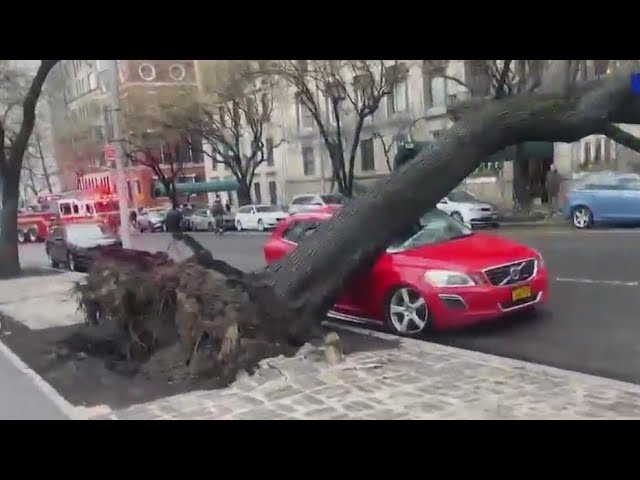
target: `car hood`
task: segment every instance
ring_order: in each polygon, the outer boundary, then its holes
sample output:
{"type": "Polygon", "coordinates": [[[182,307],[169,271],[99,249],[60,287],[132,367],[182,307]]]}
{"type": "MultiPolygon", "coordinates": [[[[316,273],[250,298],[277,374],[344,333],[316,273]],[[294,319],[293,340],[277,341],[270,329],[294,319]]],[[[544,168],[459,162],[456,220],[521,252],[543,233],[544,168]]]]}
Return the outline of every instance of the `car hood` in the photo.
{"type": "Polygon", "coordinates": [[[392,254],[394,258],[394,263],[408,266],[446,268],[455,268],[467,271],[476,271],[537,256],[537,252],[529,247],[506,238],[482,233],[475,233],[469,236],[444,242],[424,246],[392,254]]]}
{"type": "Polygon", "coordinates": [[[105,238],[103,239],[93,240],[89,242],[85,242],[75,243],[70,244],[71,247],[77,249],[87,250],[100,247],[109,246],[120,243],[120,240],[116,238],[105,238]]]}

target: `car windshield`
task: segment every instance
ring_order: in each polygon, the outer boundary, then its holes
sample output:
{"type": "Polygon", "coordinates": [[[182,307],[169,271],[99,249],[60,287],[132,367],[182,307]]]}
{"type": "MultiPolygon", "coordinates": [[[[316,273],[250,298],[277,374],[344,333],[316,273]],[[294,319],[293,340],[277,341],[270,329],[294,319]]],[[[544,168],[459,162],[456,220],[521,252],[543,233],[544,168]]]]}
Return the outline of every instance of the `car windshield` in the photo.
{"type": "Polygon", "coordinates": [[[256,208],[255,206],[256,212],[261,213],[277,212],[280,211],[279,209],[273,206],[257,206],[256,208]]]}
{"type": "Polygon", "coordinates": [[[459,189],[461,190],[455,190],[450,193],[447,198],[453,202],[476,202],[479,200],[474,195],[469,192],[465,190],[459,189]]]}
{"type": "Polygon", "coordinates": [[[104,224],[78,224],[76,225],[71,225],[67,227],[67,238],[69,243],[80,246],[90,246],[103,241],[116,239],[114,236],[104,224]]]}
{"type": "Polygon", "coordinates": [[[429,212],[420,218],[420,223],[411,228],[390,246],[388,250],[391,253],[407,250],[441,242],[466,237],[474,233],[469,228],[455,220],[445,213],[437,209],[429,212]]]}
{"type": "Polygon", "coordinates": [[[331,205],[343,205],[344,201],[344,199],[341,195],[335,194],[330,194],[326,195],[321,195],[321,198],[326,204],[331,205]]]}
{"type": "Polygon", "coordinates": [[[155,210],[149,212],[148,216],[156,219],[163,218],[166,216],[167,212],[166,210],[155,210]]]}

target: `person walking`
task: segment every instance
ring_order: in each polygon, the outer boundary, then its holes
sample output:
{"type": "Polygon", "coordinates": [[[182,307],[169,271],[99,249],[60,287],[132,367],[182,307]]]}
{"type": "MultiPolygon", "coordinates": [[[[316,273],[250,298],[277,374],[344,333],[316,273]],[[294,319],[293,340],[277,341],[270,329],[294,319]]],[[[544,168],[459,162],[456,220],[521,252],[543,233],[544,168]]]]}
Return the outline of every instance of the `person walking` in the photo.
{"type": "Polygon", "coordinates": [[[549,171],[546,176],[545,185],[547,193],[547,199],[548,213],[547,220],[551,219],[557,211],[559,207],[559,194],[562,181],[562,177],[557,170],[556,166],[552,164],[549,171]]]}
{"type": "Polygon", "coordinates": [[[212,205],[211,209],[211,213],[214,219],[215,223],[215,233],[222,234],[224,230],[223,225],[223,218],[225,210],[220,197],[217,193],[215,199],[212,205]]]}

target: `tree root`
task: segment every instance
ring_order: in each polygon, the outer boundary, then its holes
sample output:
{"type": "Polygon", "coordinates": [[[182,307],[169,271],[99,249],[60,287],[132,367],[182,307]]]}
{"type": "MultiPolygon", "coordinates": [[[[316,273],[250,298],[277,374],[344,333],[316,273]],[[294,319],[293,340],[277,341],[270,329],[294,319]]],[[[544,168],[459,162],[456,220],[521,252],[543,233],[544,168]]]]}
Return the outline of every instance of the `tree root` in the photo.
{"type": "Polygon", "coordinates": [[[127,359],[137,362],[147,376],[162,376],[167,379],[214,378],[232,382],[239,370],[254,370],[262,359],[272,356],[294,354],[299,346],[311,339],[308,329],[292,340],[298,320],[284,302],[276,296],[260,275],[247,274],[213,257],[211,253],[190,236],[183,234],[174,234],[174,238],[184,241],[195,254],[183,262],[175,262],[162,253],[152,254],[124,249],[104,251],[96,257],[85,281],[76,285],[79,308],[83,311],[88,327],[98,327],[108,335],[127,359]]]}

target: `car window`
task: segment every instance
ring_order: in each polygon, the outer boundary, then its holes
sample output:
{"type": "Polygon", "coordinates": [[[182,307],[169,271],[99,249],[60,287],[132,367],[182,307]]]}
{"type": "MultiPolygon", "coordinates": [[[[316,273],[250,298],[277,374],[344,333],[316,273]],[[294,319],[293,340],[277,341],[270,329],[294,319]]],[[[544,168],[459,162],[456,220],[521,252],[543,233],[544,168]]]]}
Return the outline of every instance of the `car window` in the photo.
{"type": "Polygon", "coordinates": [[[208,216],[209,211],[205,209],[201,209],[201,210],[196,211],[195,215],[204,217],[207,216],[208,216]]]}
{"type": "Polygon", "coordinates": [[[345,199],[341,196],[343,195],[335,194],[329,194],[327,195],[322,195],[320,196],[321,198],[326,204],[331,205],[343,205],[345,199]]]}
{"type": "Polygon", "coordinates": [[[64,232],[63,228],[54,228],[52,232],[52,237],[57,238],[63,238],[64,236],[64,232]]]}
{"type": "Polygon", "coordinates": [[[297,243],[303,238],[309,235],[315,231],[319,227],[319,222],[315,221],[299,221],[291,224],[283,234],[283,239],[293,243],[297,243]]]}
{"type": "Polygon", "coordinates": [[[252,207],[248,206],[244,206],[246,207],[240,207],[242,208],[238,209],[238,213],[243,214],[252,212],[251,211],[252,207]]]}
{"type": "Polygon", "coordinates": [[[315,198],[314,196],[302,196],[294,199],[292,202],[293,205],[305,205],[312,204],[315,198]]]}
{"type": "Polygon", "coordinates": [[[469,192],[465,190],[454,190],[447,196],[448,200],[454,202],[461,202],[459,203],[468,202],[474,202],[478,200],[474,195],[469,192]]]}
{"type": "Polygon", "coordinates": [[[257,205],[256,210],[258,213],[266,213],[275,212],[279,211],[279,209],[273,206],[258,206],[257,205]]]}
{"type": "Polygon", "coordinates": [[[113,235],[105,225],[101,224],[75,224],[66,226],[67,239],[71,243],[80,246],[88,246],[96,242],[107,239],[112,239],[113,235]]]}
{"type": "Polygon", "coordinates": [[[440,210],[434,209],[423,216],[420,220],[420,225],[416,225],[410,228],[396,239],[389,248],[390,253],[397,252],[432,244],[456,239],[466,237],[473,234],[471,230],[462,224],[456,221],[440,210]]]}

